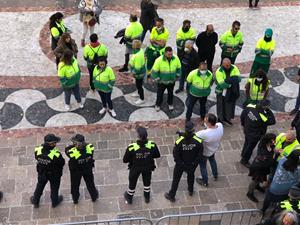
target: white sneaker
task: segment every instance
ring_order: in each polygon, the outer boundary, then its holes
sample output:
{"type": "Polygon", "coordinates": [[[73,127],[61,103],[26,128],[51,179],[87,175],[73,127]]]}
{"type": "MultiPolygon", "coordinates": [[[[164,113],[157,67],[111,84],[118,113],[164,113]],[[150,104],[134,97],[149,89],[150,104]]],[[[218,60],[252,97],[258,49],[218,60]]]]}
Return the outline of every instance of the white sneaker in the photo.
{"type": "Polygon", "coordinates": [[[104,114],[106,112],[106,108],[102,108],[99,112],[99,114],[104,114]]]}
{"type": "Polygon", "coordinates": [[[109,110],[109,111],[111,114],[111,116],[115,118],[116,116],[116,112],[112,109],[113,110],[109,110]]]}
{"type": "Polygon", "coordinates": [[[65,108],[68,112],[71,108],[70,105],[65,104],[65,108]]]}
{"type": "Polygon", "coordinates": [[[172,105],[168,105],[169,110],[174,110],[174,106],[172,105]]]}
{"type": "Polygon", "coordinates": [[[133,103],[137,104],[135,105],[140,105],[146,103],[144,102],[146,101],[139,99],[133,103]]]}
{"type": "Polygon", "coordinates": [[[84,108],[84,105],[81,101],[79,104],[79,108],[82,108],[80,109],[84,108]]]}
{"type": "Polygon", "coordinates": [[[157,112],[160,111],[160,107],[156,105],[155,104],[155,109],[157,112]]]}
{"type": "Polygon", "coordinates": [[[130,96],[133,97],[139,97],[139,94],[136,92],[135,92],[130,96]]]}

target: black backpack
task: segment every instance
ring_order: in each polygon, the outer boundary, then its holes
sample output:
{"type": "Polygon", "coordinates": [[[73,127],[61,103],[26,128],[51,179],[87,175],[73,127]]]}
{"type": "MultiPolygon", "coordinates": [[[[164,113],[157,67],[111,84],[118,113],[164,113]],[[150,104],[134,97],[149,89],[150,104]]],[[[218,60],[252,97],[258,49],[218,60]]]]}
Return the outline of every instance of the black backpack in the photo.
{"type": "Polygon", "coordinates": [[[94,57],[93,60],[91,60],[92,65],[97,65],[99,61],[100,56],[98,54],[99,48],[100,50],[100,44],[98,47],[98,50],[95,52],[91,46],[89,46],[94,53],[94,57]]]}

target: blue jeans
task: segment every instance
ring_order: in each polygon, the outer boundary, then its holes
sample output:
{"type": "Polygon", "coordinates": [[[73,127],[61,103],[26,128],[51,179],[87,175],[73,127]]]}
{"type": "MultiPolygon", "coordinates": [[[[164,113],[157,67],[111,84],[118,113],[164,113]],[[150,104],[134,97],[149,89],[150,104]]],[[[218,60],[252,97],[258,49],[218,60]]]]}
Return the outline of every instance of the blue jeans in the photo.
{"type": "Polygon", "coordinates": [[[214,153],[213,155],[209,157],[203,156],[199,163],[200,168],[200,172],[202,177],[203,182],[206,184],[208,183],[208,178],[207,169],[206,164],[207,166],[207,160],[209,160],[213,176],[216,178],[218,177],[217,162],[216,164],[215,155],[214,153]]]}
{"type": "Polygon", "coordinates": [[[80,93],[79,84],[76,84],[74,87],[70,88],[65,88],[63,89],[65,94],[65,104],[68,105],[70,104],[70,100],[72,92],[73,92],[75,98],[78,103],[82,102],[81,101],[81,97],[80,93]]]}

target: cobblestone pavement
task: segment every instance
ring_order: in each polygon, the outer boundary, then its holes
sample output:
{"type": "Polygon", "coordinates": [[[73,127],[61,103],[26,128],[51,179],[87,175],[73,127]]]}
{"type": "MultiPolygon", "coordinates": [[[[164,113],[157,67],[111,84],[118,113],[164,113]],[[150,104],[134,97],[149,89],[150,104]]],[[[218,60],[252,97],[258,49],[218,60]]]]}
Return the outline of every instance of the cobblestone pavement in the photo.
{"type": "MultiPolygon", "coordinates": [[[[33,191],[36,183],[35,161],[33,155],[34,146],[40,144],[42,139],[42,135],[34,135],[22,138],[9,138],[0,140],[1,151],[0,166],[0,187],[4,192],[4,199],[0,206],[0,217],[8,217],[10,222],[18,224],[43,224],[76,221],[117,218],[125,215],[144,216],[153,219],[170,214],[227,210],[258,207],[254,203],[250,202],[245,195],[249,180],[246,169],[239,163],[241,149],[243,142],[243,135],[239,124],[231,128],[226,128],[220,151],[216,155],[220,175],[218,181],[213,181],[210,176],[209,188],[201,187],[195,182],[195,195],[191,198],[187,192],[186,178],[181,181],[176,202],[171,203],[164,199],[163,195],[170,187],[174,162],[171,153],[176,136],[175,133],[176,129],[149,129],[149,137],[159,145],[162,156],[156,161],[157,167],[153,175],[151,204],[145,204],[142,195],[142,185],[141,180],[138,185],[135,198],[132,206],[125,204],[122,195],[127,188],[128,176],[127,166],[121,162],[126,146],[136,138],[136,132],[112,130],[108,132],[93,133],[86,135],[87,140],[95,145],[95,179],[97,187],[100,191],[100,200],[93,204],[89,198],[85,185],[82,184],[80,201],[78,205],[73,205],[70,194],[69,170],[65,165],[60,191],[64,196],[65,201],[56,209],[50,208],[49,186],[45,191],[41,201],[40,209],[33,209],[29,202],[29,198],[33,191]]],[[[280,122],[271,128],[277,133],[283,131],[289,127],[289,122],[280,122]]],[[[59,146],[62,151],[71,134],[65,134],[59,146]]],[[[257,192],[258,199],[262,200],[263,196],[257,192]]],[[[197,168],[197,177],[199,172],[197,168]]]]}

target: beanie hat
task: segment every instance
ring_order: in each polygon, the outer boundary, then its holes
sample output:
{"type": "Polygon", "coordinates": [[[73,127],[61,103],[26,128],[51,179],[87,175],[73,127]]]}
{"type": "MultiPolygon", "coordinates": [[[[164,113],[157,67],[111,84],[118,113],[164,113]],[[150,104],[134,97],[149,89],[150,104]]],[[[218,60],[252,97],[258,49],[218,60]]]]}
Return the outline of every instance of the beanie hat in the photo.
{"type": "Polygon", "coordinates": [[[71,138],[71,141],[76,142],[82,143],[86,141],[85,140],[84,136],[80,134],[77,134],[71,138]]]}
{"type": "Polygon", "coordinates": [[[267,28],[265,31],[265,36],[269,38],[272,37],[273,33],[273,30],[271,28],[267,28]]]}
{"type": "Polygon", "coordinates": [[[44,142],[47,143],[56,143],[60,141],[62,139],[60,137],[56,136],[53,134],[47,134],[44,138],[44,142]]]}
{"type": "Polygon", "coordinates": [[[141,140],[146,140],[148,136],[148,135],[147,131],[145,127],[139,126],[136,130],[138,135],[141,140]]]}
{"type": "Polygon", "coordinates": [[[193,132],[194,130],[194,123],[190,121],[187,121],[185,125],[185,131],[188,132],[193,132]]]}

